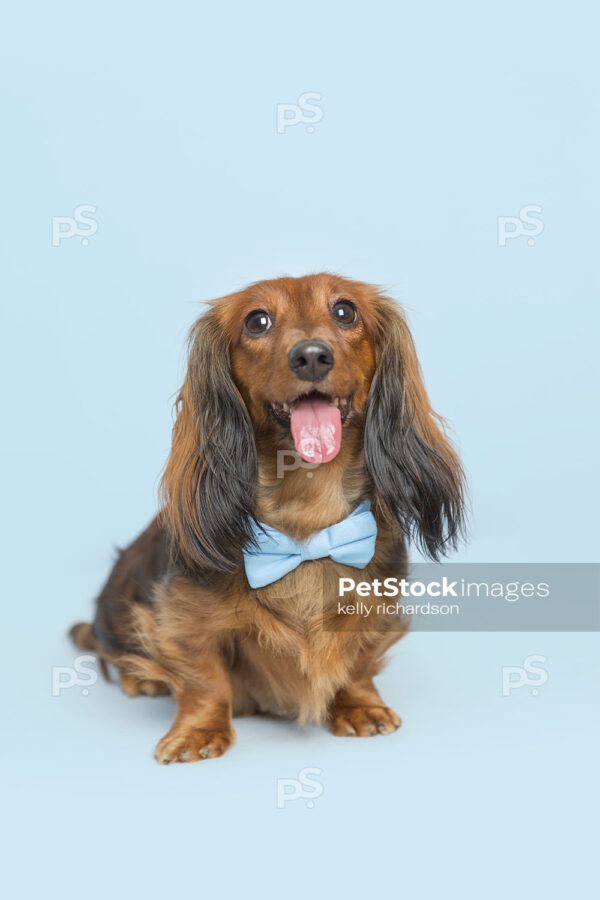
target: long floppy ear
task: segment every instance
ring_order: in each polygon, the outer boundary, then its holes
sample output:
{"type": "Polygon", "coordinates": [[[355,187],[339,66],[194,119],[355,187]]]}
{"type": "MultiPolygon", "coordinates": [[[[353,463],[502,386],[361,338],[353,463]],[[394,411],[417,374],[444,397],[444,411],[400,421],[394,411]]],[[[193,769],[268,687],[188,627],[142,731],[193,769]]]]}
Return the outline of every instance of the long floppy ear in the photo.
{"type": "Polygon", "coordinates": [[[188,370],[176,403],[177,415],[173,431],[171,452],[161,480],[160,491],[163,502],[162,517],[171,535],[175,550],[191,570],[207,574],[207,570],[231,573],[241,563],[243,546],[249,541],[254,493],[257,480],[257,455],[251,419],[231,376],[228,343],[215,313],[212,309],[196,322],[190,333],[188,370]]]}
{"type": "Polygon", "coordinates": [[[399,525],[406,536],[414,539],[429,557],[437,559],[456,546],[464,525],[464,475],[459,459],[445,433],[443,420],[432,411],[424,385],[411,334],[402,312],[394,302],[384,297],[378,297],[377,305],[379,357],[378,364],[367,402],[364,436],[365,462],[373,483],[376,500],[399,525]]]}

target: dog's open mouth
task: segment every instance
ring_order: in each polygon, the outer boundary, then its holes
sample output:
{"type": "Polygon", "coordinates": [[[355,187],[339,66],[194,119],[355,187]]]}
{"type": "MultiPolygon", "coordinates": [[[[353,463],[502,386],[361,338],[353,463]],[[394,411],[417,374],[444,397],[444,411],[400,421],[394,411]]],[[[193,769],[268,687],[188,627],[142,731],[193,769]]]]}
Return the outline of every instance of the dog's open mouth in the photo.
{"type": "Polygon", "coordinates": [[[266,405],[273,418],[281,425],[290,429],[296,450],[303,460],[314,463],[328,462],[338,454],[341,444],[342,426],[351,408],[351,395],[346,397],[325,395],[314,390],[295,398],[289,402],[271,402],[266,405]]]}

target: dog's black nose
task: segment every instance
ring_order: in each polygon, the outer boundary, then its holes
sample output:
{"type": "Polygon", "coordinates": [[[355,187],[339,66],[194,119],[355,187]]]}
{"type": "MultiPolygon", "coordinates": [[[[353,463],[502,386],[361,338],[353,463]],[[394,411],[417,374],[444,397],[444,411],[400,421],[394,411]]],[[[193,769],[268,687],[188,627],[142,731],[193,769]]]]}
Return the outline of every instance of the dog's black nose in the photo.
{"type": "Polygon", "coordinates": [[[290,368],[299,379],[312,382],[318,382],[324,378],[334,365],[334,353],[332,347],[321,339],[300,341],[289,351],[288,358],[290,368]]]}

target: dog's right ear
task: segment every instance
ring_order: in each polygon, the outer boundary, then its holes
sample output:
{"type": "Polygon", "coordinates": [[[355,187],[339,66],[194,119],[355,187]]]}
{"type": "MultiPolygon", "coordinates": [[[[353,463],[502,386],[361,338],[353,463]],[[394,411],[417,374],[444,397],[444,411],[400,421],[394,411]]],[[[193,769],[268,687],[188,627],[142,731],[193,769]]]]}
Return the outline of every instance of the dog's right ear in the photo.
{"type": "Polygon", "coordinates": [[[366,467],[372,478],[375,496],[406,536],[415,538],[429,558],[438,559],[456,546],[464,531],[465,511],[465,491],[463,470],[458,456],[445,431],[443,420],[432,411],[423,381],[412,337],[403,313],[390,299],[378,295],[377,306],[379,321],[379,355],[377,369],[371,385],[365,419],[364,434],[366,467]]]}
{"type": "Polygon", "coordinates": [[[252,424],[248,411],[231,377],[228,341],[213,309],[196,321],[190,333],[188,370],[176,403],[176,420],[174,425],[171,451],[161,479],[160,491],[163,504],[162,519],[170,533],[175,551],[193,572],[206,574],[210,571],[233,572],[242,562],[242,549],[251,537],[250,527],[257,476],[257,455],[252,424]]]}

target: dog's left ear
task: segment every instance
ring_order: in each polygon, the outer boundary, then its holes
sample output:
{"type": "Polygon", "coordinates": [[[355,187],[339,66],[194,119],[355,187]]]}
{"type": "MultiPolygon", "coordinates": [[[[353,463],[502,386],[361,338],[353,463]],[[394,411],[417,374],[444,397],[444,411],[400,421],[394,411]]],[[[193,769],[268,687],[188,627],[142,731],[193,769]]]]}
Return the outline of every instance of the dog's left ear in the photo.
{"type": "Polygon", "coordinates": [[[171,452],[161,480],[162,518],[170,534],[176,555],[194,572],[205,576],[213,572],[232,572],[241,564],[243,547],[252,537],[251,523],[257,476],[257,455],[252,424],[249,414],[231,375],[228,341],[213,308],[195,323],[190,334],[188,370],[176,404],[177,417],[174,425],[171,452]]]}
{"type": "Polygon", "coordinates": [[[376,500],[399,525],[405,535],[414,538],[430,558],[437,559],[456,546],[463,529],[465,509],[463,471],[457,454],[445,433],[443,420],[432,411],[424,385],[412,337],[402,312],[392,299],[377,297],[378,336],[378,364],[371,386],[366,409],[364,432],[365,463],[373,483],[376,500]]]}

